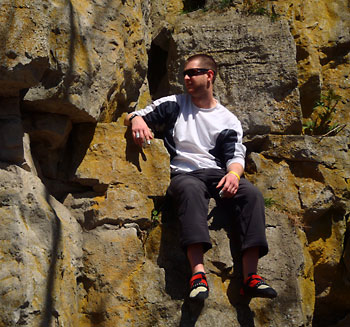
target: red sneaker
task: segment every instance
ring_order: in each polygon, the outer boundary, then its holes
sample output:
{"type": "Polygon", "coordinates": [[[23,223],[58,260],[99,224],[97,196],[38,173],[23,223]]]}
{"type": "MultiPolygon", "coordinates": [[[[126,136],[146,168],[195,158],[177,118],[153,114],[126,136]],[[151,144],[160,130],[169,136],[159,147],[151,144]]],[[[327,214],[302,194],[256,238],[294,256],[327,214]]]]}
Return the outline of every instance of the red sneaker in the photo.
{"type": "Polygon", "coordinates": [[[247,296],[253,298],[253,297],[270,298],[274,298],[277,296],[277,292],[264,281],[262,277],[256,274],[250,274],[246,280],[245,280],[241,289],[240,290],[240,294],[243,296],[247,296]]]}
{"type": "Polygon", "coordinates": [[[208,297],[209,293],[209,289],[205,273],[203,272],[200,272],[193,274],[190,280],[190,289],[189,298],[193,300],[198,300],[202,301],[206,299],[208,297]]]}

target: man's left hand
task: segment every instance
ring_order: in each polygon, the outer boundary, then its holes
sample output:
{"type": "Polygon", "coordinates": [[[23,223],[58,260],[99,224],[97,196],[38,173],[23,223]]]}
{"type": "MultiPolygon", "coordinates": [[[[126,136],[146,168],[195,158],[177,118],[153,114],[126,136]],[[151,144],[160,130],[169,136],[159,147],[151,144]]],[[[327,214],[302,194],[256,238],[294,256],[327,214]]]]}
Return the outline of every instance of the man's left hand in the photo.
{"type": "Polygon", "coordinates": [[[234,196],[237,192],[239,185],[239,180],[237,176],[231,173],[227,173],[219,182],[217,186],[217,188],[221,188],[222,186],[223,197],[230,198],[234,196]]]}

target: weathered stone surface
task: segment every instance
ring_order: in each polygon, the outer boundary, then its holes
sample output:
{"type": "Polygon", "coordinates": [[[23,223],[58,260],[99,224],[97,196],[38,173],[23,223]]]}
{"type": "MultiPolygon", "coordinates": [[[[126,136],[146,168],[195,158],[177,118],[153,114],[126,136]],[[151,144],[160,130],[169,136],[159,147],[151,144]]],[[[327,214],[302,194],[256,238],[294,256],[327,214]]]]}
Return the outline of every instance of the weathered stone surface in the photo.
{"type": "Polygon", "coordinates": [[[162,141],[155,139],[152,140],[151,145],[141,149],[134,144],[128,129],[122,125],[122,118],[118,123],[98,124],[95,131],[94,137],[84,158],[76,172],[76,179],[83,183],[84,181],[92,186],[96,184],[124,184],[141,189],[147,194],[151,196],[159,196],[164,194],[168,180],[164,180],[163,176],[169,172],[169,157],[163,145],[162,141]]]}
{"type": "Polygon", "coordinates": [[[331,88],[344,99],[338,104],[335,122],[342,124],[347,123],[344,131],[348,136],[350,128],[349,125],[350,118],[349,114],[350,106],[349,94],[350,82],[349,76],[350,58],[349,54],[350,34],[350,9],[346,0],[338,0],[332,1],[322,0],[318,2],[316,6],[312,2],[283,0],[285,1],[271,2],[277,13],[289,20],[291,27],[291,31],[295,39],[297,48],[298,76],[301,99],[301,103],[304,117],[308,117],[311,113],[315,102],[319,100],[321,91],[326,91],[331,88]]]}
{"type": "Polygon", "coordinates": [[[30,138],[28,134],[24,132],[23,141],[24,161],[25,161],[23,165],[22,164],[22,168],[30,172],[36,176],[38,176],[38,172],[32,156],[31,149],[30,138]]]}
{"type": "Polygon", "coordinates": [[[263,192],[265,198],[272,199],[277,207],[290,213],[297,224],[305,225],[305,229],[308,242],[308,250],[313,260],[316,290],[315,317],[314,322],[316,326],[333,323],[349,309],[349,301],[343,297],[345,293],[339,289],[348,290],[349,287],[345,281],[348,275],[348,257],[342,257],[345,249],[344,238],[347,233],[347,219],[349,211],[349,189],[348,176],[350,176],[350,169],[348,161],[348,138],[342,137],[329,137],[279,136],[270,135],[249,144],[253,152],[260,148],[260,153],[251,153],[248,168],[249,176],[263,192]],[[335,317],[327,317],[326,311],[331,307],[335,317]],[[331,303],[337,303],[334,307],[331,303]]]}
{"type": "Polygon", "coordinates": [[[321,216],[326,211],[333,207],[339,206],[348,211],[349,188],[348,177],[350,173],[350,167],[348,161],[348,137],[330,137],[326,138],[303,136],[278,136],[270,135],[265,137],[256,139],[246,144],[253,150],[248,166],[248,174],[253,173],[252,177],[257,186],[261,189],[267,198],[273,198],[283,208],[295,212],[304,213],[306,220],[321,216]],[[260,153],[255,153],[258,148],[260,153]]]}
{"type": "Polygon", "coordinates": [[[81,184],[90,186],[101,194],[90,199],[80,200],[81,195],[71,195],[66,199],[65,204],[76,208],[80,208],[84,210],[76,210],[77,216],[80,221],[90,227],[98,223],[113,221],[136,220],[138,219],[146,224],[150,224],[151,211],[155,206],[154,199],[165,195],[166,189],[169,183],[170,172],[169,167],[169,156],[160,140],[152,140],[151,145],[141,149],[134,144],[129,131],[126,127],[122,126],[121,121],[116,123],[102,123],[97,125],[93,139],[83,160],[76,171],[75,180],[81,184]],[[87,216],[86,211],[90,212],[87,216]]]}
{"type": "Polygon", "coordinates": [[[90,321],[108,326],[120,325],[127,326],[190,326],[194,324],[201,326],[209,326],[216,325],[218,321],[231,326],[238,326],[254,323],[254,326],[266,326],[267,321],[273,326],[292,326],[307,325],[312,317],[314,290],[312,264],[308,252],[303,252],[304,237],[302,232],[293,226],[287,216],[273,211],[268,211],[268,238],[272,248],[280,248],[260,262],[260,270],[276,288],[280,294],[280,299],[272,302],[268,300],[253,300],[250,304],[251,310],[246,302],[239,300],[239,264],[234,266],[230,249],[230,240],[227,235],[230,223],[223,224],[222,217],[217,212],[210,223],[210,233],[214,246],[206,255],[206,262],[211,293],[204,306],[189,303],[186,299],[188,291],[187,284],[190,275],[187,261],[184,254],[178,245],[177,221],[170,220],[150,230],[147,238],[142,243],[142,236],[132,224],[123,227],[104,225],[84,234],[84,264],[83,275],[80,279],[86,292],[83,301],[82,308],[85,324],[90,321]],[[285,279],[293,280],[286,285],[285,279]],[[301,301],[295,302],[296,296],[301,301]],[[216,317],[219,310],[220,318],[216,317]]]}
{"type": "Polygon", "coordinates": [[[79,225],[66,208],[49,195],[39,179],[32,174],[14,166],[10,166],[0,170],[1,180],[0,208],[1,214],[0,245],[1,269],[0,287],[1,293],[0,314],[0,326],[26,325],[31,326],[48,326],[57,325],[78,326],[78,299],[79,289],[76,284],[76,279],[79,275],[79,271],[82,265],[82,246],[81,229],[79,225]]]}
{"type": "Polygon", "coordinates": [[[147,29],[144,21],[141,1],[134,1],[132,7],[123,1],[105,1],[97,3],[90,1],[69,1],[61,0],[46,3],[36,0],[29,2],[20,0],[18,4],[11,1],[2,2],[0,18],[2,23],[0,55],[1,95],[15,95],[22,89],[29,89],[24,96],[24,104],[27,110],[46,111],[69,115],[75,122],[92,121],[100,118],[102,108],[106,107],[104,118],[112,119],[106,105],[106,99],[115,110],[125,111],[130,103],[137,100],[139,87],[141,87],[146,71],[147,56],[144,36],[147,29]]]}
{"type": "Polygon", "coordinates": [[[1,165],[0,174],[0,237],[1,279],[0,326],[174,326],[348,326],[350,265],[349,234],[349,75],[349,8],[346,0],[308,2],[287,0],[258,2],[280,15],[274,23],[269,16],[257,17],[246,13],[247,6],[254,1],[231,1],[229,10],[222,1],[202,1],[207,10],[180,15],[183,1],[75,1],[3,0],[0,9],[0,160],[20,164],[26,171],[14,166],[1,165]],[[159,140],[141,151],[134,146],[126,128],[117,123],[96,125],[96,121],[116,121],[126,111],[146,105],[151,98],[172,91],[182,91],[181,74],[184,57],[197,51],[210,52],[220,64],[216,92],[221,102],[229,107],[243,122],[250,154],[247,164],[247,177],[262,190],[267,204],[267,232],[271,253],[260,261],[259,271],[280,293],[274,301],[254,299],[249,303],[238,301],[239,267],[226,229],[213,217],[210,221],[210,233],[214,246],[205,257],[211,294],[203,307],[193,305],[186,300],[190,273],[186,258],[178,244],[177,222],[164,219],[159,225],[150,219],[152,209],[160,204],[169,180],[168,156],[159,140]],[[318,138],[289,134],[300,134],[302,117],[309,117],[314,101],[331,87],[344,98],[337,106],[336,122],[347,125],[338,136],[318,138]],[[64,201],[65,207],[54,199],[49,192],[64,201]],[[45,189],[36,174],[47,184],[45,189]]]}
{"type": "Polygon", "coordinates": [[[68,116],[48,113],[32,113],[29,115],[24,115],[23,120],[25,132],[29,135],[31,142],[31,150],[41,168],[41,173],[45,176],[53,179],[57,177],[59,163],[62,159],[72,127],[72,123],[68,116]]]}
{"type": "Polygon", "coordinates": [[[142,244],[141,240],[137,236],[137,230],[134,228],[124,228],[120,229],[115,226],[104,225],[84,235],[84,265],[83,274],[80,281],[84,288],[84,296],[81,308],[83,315],[83,325],[102,324],[106,326],[124,325],[124,321],[128,325],[128,320],[133,318],[135,309],[134,304],[133,277],[144,263],[144,258],[142,244]]]}
{"type": "Polygon", "coordinates": [[[300,133],[301,129],[301,113],[297,83],[297,75],[295,57],[295,45],[287,24],[282,21],[272,23],[270,19],[263,17],[246,17],[238,14],[234,11],[228,11],[221,14],[218,20],[216,12],[202,13],[194,13],[181,16],[177,21],[172,38],[172,46],[169,55],[168,73],[172,92],[180,92],[182,88],[182,66],[186,57],[191,54],[203,52],[210,54],[215,58],[219,67],[215,87],[217,95],[221,102],[236,114],[240,119],[246,134],[281,133],[289,134],[300,133]]]}
{"type": "MultiPolygon", "coordinates": [[[[226,232],[217,222],[212,222],[211,235],[215,245],[206,257],[209,281],[211,285],[211,296],[204,308],[193,307],[185,301],[187,291],[188,265],[185,257],[178,245],[175,222],[153,230],[145,241],[145,248],[142,241],[144,235],[135,224],[127,225],[123,228],[106,224],[83,234],[61,205],[51,198],[48,203],[54,204],[49,221],[41,208],[45,202],[45,191],[37,178],[17,168],[12,171],[2,171],[2,185],[4,189],[2,202],[7,208],[16,209],[15,199],[11,193],[11,189],[22,197],[18,219],[8,222],[2,241],[13,246],[2,246],[3,257],[16,263],[15,275],[21,284],[25,275],[18,268],[18,264],[23,263],[23,269],[30,269],[34,282],[27,281],[22,298],[18,283],[10,286],[18,301],[3,302],[3,309],[14,312],[13,317],[3,316],[5,325],[20,321],[32,324],[38,324],[48,318],[42,308],[45,297],[45,285],[51,281],[53,306],[55,314],[52,320],[59,324],[86,326],[103,322],[107,326],[112,326],[117,323],[126,326],[177,326],[180,322],[186,326],[195,320],[202,326],[209,326],[216,322],[218,309],[222,314],[220,321],[239,327],[237,319],[253,321],[253,314],[247,305],[238,303],[238,294],[239,280],[232,274],[232,257],[226,232]],[[37,199],[32,192],[42,188],[42,198],[37,199]],[[21,239],[10,237],[15,230],[21,239]],[[18,191],[19,180],[23,180],[22,190],[18,191]],[[48,254],[52,259],[51,263],[45,259],[48,254]],[[39,206],[32,206],[37,201],[43,203],[39,206]],[[84,252],[84,260],[81,262],[82,248],[84,252]],[[28,205],[24,198],[31,199],[28,205]],[[9,305],[14,305],[13,310],[9,310],[9,305]],[[10,227],[16,222],[16,229],[10,227]],[[72,311],[63,310],[64,306],[72,311]],[[139,320],[138,315],[142,315],[143,319],[139,320]],[[32,290],[31,285],[39,291],[32,290]],[[32,191],[26,193],[27,188],[32,191]],[[72,299],[76,304],[72,306],[72,299]]],[[[291,226],[286,217],[276,220],[278,216],[271,211],[268,216],[268,237],[273,249],[277,243],[282,253],[275,253],[265,262],[261,260],[261,272],[266,274],[279,292],[294,296],[307,291],[304,285],[310,277],[301,246],[291,231],[291,226]],[[285,285],[284,279],[291,279],[291,276],[299,276],[299,283],[285,285]],[[285,234],[281,236],[282,229],[285,234]],[[281,257],[285,260],[282,264],[281,257]]],[[[287,295],[286,302],[275,300],[274,309],[281,313],[275,325],[295,326],[294,321],[301,322],[308,319],[307,314],[298,304],[292,309],[287,295]],[[288,315],[284,314],[283,305],[288,305],[288,315]]],[[[255,326],[264,326],[266,319],[271,319],[272,310],[267,310],[268,301],[255,301],[250,305],[259,313],[255,317],[255,326]]],[[[0,289],[8,290],[8,286],[0,289]]]]}
{"type": "Polygon", "coordinates": [[[307,232],[309,243],[309,250],[314,262],[314,270],[316,293],[315,320],[315,324],[322,322],[326,322],[330,325],[338,320],[334,317],[343,317],[344,313],[348,312],[350,305],[350,301],[347,295],[350,290],[350,285],[346,281],[346,274],[342,260],[342,256],[344,251],[344,237],[346,230],[346,222],[339,212],[330,212],[322,217],[320,220],[312,224],[310,229],[307,232]],[[333,314],[333,317],[324,312],[329,309],[333,314]]]}
{"type": "MultiPolygon", "coordinates": [[[[151,1],[151,6],[150,19],[152,23],[152,32],[153,40],[156,40],[158,35],[160,35],[163,29],[171,29],[175,22],[178,16],[183,8],[183,1],[179,0],[172,0],[165,3],[163,1],[159,1],[151,1]]],[[[161,41],[157,43],[163,45],[161,41]]]]}
{"type": "MultiPolygon", "coordinates": [[[[295,326],[310,325],[313,315],[315,289],[314,284],[313,267],[311,257],[308,252],[304,248],[307,242],[304,232],[300,229],[293,225],[293,221],[285,214],[276,210],[267,210],[267,236],[271,253],[259,261],[260,268],[259,272],[275,287],[279,294],[279,300],[271,304],[267,303],[262,307],[252,306],[252,310],[258,314],[256,320],[263,326],[267,324],[275,326],[295,326]],[[270,314],[272,310],[275,314],[270,314]],[[284,282],[288,279],[288,283],[284,282]]],[[[261,303],[261,300],[252,300],[252,302],[261,303]]]]}

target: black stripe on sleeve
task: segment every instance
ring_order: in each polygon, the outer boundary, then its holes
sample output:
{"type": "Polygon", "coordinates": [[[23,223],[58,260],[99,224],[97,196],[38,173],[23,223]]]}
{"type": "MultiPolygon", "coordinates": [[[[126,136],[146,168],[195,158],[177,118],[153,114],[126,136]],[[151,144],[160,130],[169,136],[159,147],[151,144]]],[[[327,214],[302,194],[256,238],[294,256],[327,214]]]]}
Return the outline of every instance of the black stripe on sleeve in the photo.
{"type": "Polygon", "coordinates": [[[154,110],[142,117],[150,128],[151,128],[154,133],[156,138],[160,138],[163,139],[166,148],[172,158],[176,155],[176,151],[175,144],[173,137],[173,131],[175,123],[179,114],[180,108],[179,104],[174,101],[166,101],[156,106],[154,110]]]}
{"type": "Polygon", "coordinates": [[[226,168],[226,162],[235,157],[236,144],[238,139],[237,134],[237,132],[231,129],[226,129],[221,132],[217,138],[215,146],[213,149],[209,150],[209,153],[213,155],[219,167],[224,168],[226,168]]]}

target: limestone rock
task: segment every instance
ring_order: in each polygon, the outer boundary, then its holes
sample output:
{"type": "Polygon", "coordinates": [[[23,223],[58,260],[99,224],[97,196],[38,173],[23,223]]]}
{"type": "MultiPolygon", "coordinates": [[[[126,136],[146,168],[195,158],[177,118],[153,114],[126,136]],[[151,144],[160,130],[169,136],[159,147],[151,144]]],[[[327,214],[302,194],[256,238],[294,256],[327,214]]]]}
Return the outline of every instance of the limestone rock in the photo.
{"type": "MultiPolygon", "coordinates": [[[[213,247],[205,256],[208,278],[211,289],[210,296],[203,307],[194,305],[184,300],[188,291],[185,287],[189,277],[188,264],[184,255],[178,246],[178,234],[176,221],[168,220],[162,225],[161,231],[153,230],[146,242],[147,255],[154,263],[156,255],[158,265],[165,270],[166,293],[172,297],[173,301],[182,304],[182,310],[172,312],[174,304],[167,306],[168,313],[167,320],[162,320],[166,317],[159,317],[155,326],[167,325],[172,326],[182,325],[186,326],[194,322],[201,326],[207,326],[216,325],[218,320],[216,312],[220,310],[220,322],[232,326],[250,325],[259,326],[266,326],[266,322],[270,322],[274,326],[295,326],[309,323],[312,318],[314,291],[312,262],[308,251],[304,252],[302,244],[307,241],[302,231],[294,227],[286,215],[269,209],[267,215],[267,235],[271,248],[270,254],[260,261],[259,271],[276,288],[280,295],[279,300],[252,300],[250,304],[241,300],[239,295],[240,279],[240,263],[233,260],[234,252],[234,240],[230,222],[221,212],[214,212],[209,224],[210,228],[210,236],[213,242],[213,247]],[[285,284],[286,279],[293,279],[292,283],[285,284]],[[296,296],[299,300],[295,303],[296,296]],[[250,308],[255,311],[254,315],[250,308]]],[[[162,303],[168,303],[165,298],[162,303]]]]}
{"type": "Polygon", "coordinates": [[[347,180],[350,170],[347,158],[347,147],[348,139],[344,137],[332,137],[284,136],[271,135],[259,138],[247,143],[253,152],[250,156],[248,167],[248,174],[254,173],[253,180],[267,198],[273,198],[282,207],[296,213],[304,212],[306,220],[312,220],[320,216],[326,211],[333,207],[342,207],[346,212],[348,208],[349,186],[347,180]],[[260,153],[254,153],[258,148],[260,153]],[[265,176],[261,180],[258,176],[265,176]]]}
{"type": "Polygon", "coordinates": [[[344,326],[348,324],[350,264],[349,237],[349,75],[349,7],[345,0],[307,2],[299,0],[261,1],[270,16],[273,10],[279,15],[274,23],[268,15],[259,17],[246,13],[245,8],[251,1],[230,1],[230,9],[221,1],[203,1],[199,4],[207,9],[185,14],[178,11],[191,1],[96,1],[17,1],[3,0],[0,10],[0,161],[0,190],[1,233],[0,326],[195,326],[344,326]],[[118,120],[124,113],[147,104],[150,98],[182,90],[181,74],[184,57],[195,52],[205,52],[213,55],[219,64],[216,91],[218,98],[242,120],[249,152],[246,177],[262,190],[267,204],[267,229],[270,251],[260,262],[259,271],[278,291],[279,297],[272,301],[255,299],[248,303],[239,300],[240,266],[230,225],[217,219],[221,214],[214,210],[209,221],[213,247],[205,257],[211,294],[203,307],[187,302],[189,271],[188,262],[178,243],[178,224],[165,214],[151,218],[151,210],[161,205],[169,177],[168,157],[160,140],[141,150],[133,145],[129,132],[118,120]],[[337,137],[310,137],[300,135],[302,118],[309,117],[314,101],[330,87],[343,97],[337,107],[336,122],[347,125],[337,137]],[[64,205],[50,196],[55,195],[64,205]]]}
{"type": "Polygon", "coordinates": [[[137,236],[137,230],[134,228],[124,228],[120,229],[115,226],[106,225],[84,234],[84,264],[83,275],[79,281],[84,288],[84,297],[81,305],[81,309],[83,313],[82,322],[89,326],[89,322],[95,324],[102,323],[106,326],[124,325],[130,318],[133,319],[135,307],[135,301],[133,281],[133,276],[141,269],[144,262],[144,258],[141,240],[137,236]]]}
{"type": "Polygon", "coordinates": [[[121,227],[106,224],[84,234],[84,264],[83,275],[79,280],[84,286],[85,291],[82,304],[83,320],[87,325],[89,321],[96,323],[102,323],[106,326],[122,325],[127,326],[186,326],[195,323],[201,326],[212,326],[218,322],[217,312],[220,312],[220,322],[232,326],[239,326],[252,323],[256,326],[265,326],[268,320],[275,326],[286,326],[307,325],[312,317],[314,290],[312,264],[308,252],[303,251],[303,233],[293,226],[287,216],[271,210],[268,213],[268,237],[272,251],[260,264],[260,271],[277,290],[280,294],[279,300],[252,300],[250,307],[256,312],[255,316],[246,302],[240,300],[239,291],[240,282],[239,263],[234,264],[230,244],[235,241],[229,239],[230,224],[218,211],[210,222],[210,233],[214,247],[206,254],[206,264],[208,268],[208,279],[211,287],[210,296],[204,306],[187,301],[189,269],[185,255],[179,246],[177,221],[170,218],[163,223],[150,229],[147,238],[142,241],[142,236],[133,225],[121,227]],[[287,279],[294,282],[285,283],[287,279]]]}
{"type": "Polygon", "coordinates": [[[84,158],[76,172],[76,179],[82,183],[86,183],[92,186],[96,184],[103,184],[107,185],[114,184],[124,184],[132,186],[151,196],[163,195],[167,184],[169,180],[161,178],[169,172],[169,166],[168,155],[161,141],[153,138],[150,146],[140,149],[135,145],[131,137],[130,132],[121,122],[115,123],[102,123],[97,125],[95,132],[94,137],[84,158]],[[142,180],[142,178],[147,178],[147,180],[142,180]]]}
{"type": "MultiPolygon", "coordinates": [[[[313,263],[310,254],[304,249],[307,245],[307,240],[304,232],[294,224],[287,214],[272,209],[267,209],[267,227],[266,231],[270,249],[270,253],[259,261],[260,268],[259,272],[277,289],[279,299],[276,303],[272,303],[274,315],[270,314],[271,304],[267,304],[263,308],[254,306],[251,309],[258,313],[256,318],[263,327],[267,321],[273,321],[273,326],[294,326],[309,325],[313,317],[315,286],[314,287],[313,263]]],[[[252,300],[260,305],[264,301],[258,300],[252,300]]]]}
{"type": "MultiPolygon", "coordinates": [[[[15,251],[3,246],[4,256],[8,261],[15,254],[16,267],[23,261],[23,269],[30,269],[38,290],[46,289],[44,285],[50,282],[50,272],[56,276],[53,290],[54,316],[52,320],[59,324],[86,326],[92,323],[103,323],[107,326],[112,326],[116,323],[128,326],[176,326],[180,323],[187,324],[195,319],[203,326],[209,326],[216,322],[218,309],[222,314],[219,320],[237,327],[244,321],[255,321],[255,326],[264,326],[266,319],[276,319],[276,312],[279,312],[277,325],[294,326],[295,322],[307,321],[311,305],[296,306],[292,309],[287,295],[284,301],[274,301],[274,310],[267,310],[268,301],[254,300],[251,305],[257,313],[254,319],[252,312],[247,305],[238,303],[239,280],[231,274],[233,260],[225,228],[217,224],[211,223],[211,236],[215,245],[206,257],[206,263],[209,269],[208,276],[211,287],[211,296],[204,308],[192,306],[184,300],[188,291],[186,286],[189,278],[188,264],[185,256],[178,245],[176,221],[163,226],[162,230],[155,228],[146,239],[143,247],[142,234],[136,225],[127,225],[123,228],[106,224],[83,234],[78,226],[67,214],[64,208],[51,198],[50,203],[54,203],[54,213],[58,216],[52,216],[51,222],[45,220],[46,214],[32,204],[36,201],[45,201],[44,189],[42,189],[42,198],[37,200],[32,191],[42,188],[42,184],[29,173],[14,168],[13,174],[3,170],[2,185],[5,191],[1,201],[8,207],[17,208],[11,190],[22,197],[20,211],[27,224],[20,228],[22,220],[18,219],[8,224],[4,232],[9,237],[12,231],[11,225],[16,222],[16,232],[22,234],[22,241],[11,237],[15,251]],[[33,190],[27,194],[23,190],[19,192],[14,188],[21,183],[14,179],[14,173],[18,176],[22,176],[24,183],[33,190]],[[49,251],[58,251],[56,261],[53,252],[50,256],[55,263],[54,267],[45,258],[49,251]],[[51,238],[50,227],[54,236],[62,235],[61,241],[56,245],[57,239],[51,238]],[[34,265],[32,257],[35,247],[39,251],[34,265]],[[28,249],[30,239],[32,250],[28,253],[23,249],[28,249]],[[79,304],[79,308],[70,304],[72,300],[79,304]],[[283,305],[288,305],[288,315],[284,314],[285,310],[283,305]],[[69,307],[72,312],[62,311],[63,307],[69,307]],[[84,260],[81,262],[81,248],[84,252],[84,260]],[[35,233],[31,238],[27,228],[35,233]],[[42,273],[37,276],[37,271],[45,271],[49,274],[42,273]],[[25,199],[32,201],[27,204],[25,199]],[[44,232],[45,237],[39,237],[44,232]],[[143,317],[140,321],[138,315],[143,317]],[[31,202],[31,207],[26,208],[31,202]]],[[[281,294],[285,293],[294,298],[297,293],[309,294],[307,281],[312,275],[306,271],[311,269],[303,255],[302,248],[291,230],[291,226],[285,215],[282,220],[280,215],[268,212],[268,237],[272,248],[276,250],[276,243],[281,253],[274,250],[266,260],[261,261],[261,271],[281,294]],[[297,276],[304,282],[284,283],[284,279],[292,279],[291,276],[297,276]]],[[[45,315],[40,306],[44,298],[35,293],[36,303],[32,303],[31,283],[29,279],[24,290],[23,299],[16,302],[12,299],[3,303],[5,312],[14,312],[14,318],[3,316],[6,320],[5,324],[16,322],[35,324],[50,318],[45,315]],[[8,305],[16,305],[12,310],[8,305]]],[[[17,297],[20,296],[18,286],[12,285],[17,297]]],[[[21,282],[23,277],[17,267],[17,277],[21,282]]]]}
{"type": "Polygon", "coordinates": [[[147,27],[144,23],[142,1],[136,1],[134,6],[129,6],[123,1],[104,1],[97,4],[90,1],[58,1],[45,3],[35,0],[17,6],[11,1],[3,1],[0,15],[1,19],[0,82],[1,95],[6,96],[18,95],[20,90],[24,90],[24,109],[31,111],[44,111],[67,115],[75,122],[91,122],[100,119],[101,111],[105,108],[103,116],[109,120],[113,118],[107,107],[107,100],[115,111],[124,112],[130,103],[137,101],[138,91],[145,79],[147,58],[145,39],[144,35],[147,27]]]}
{"type": "Polygon", "coordinates": [[[91,186],[99,195],[90,200],[79,201],[80,196],[75,200],[73,194],[65,200],[66,205],[73,207],[83,207],[82,213],[78,215],[80,221],[91,227],[99,221],[102,222],[139,219],[149,225],[152,210],[155,206],[154,200],[158,197],[164,196],[169,182],[170,173],[169,168],[169,156],[161,140],[153,139],[150,146],[140,149],[133,143],[129,130],[119,123],[102,123],[97,125],[93,139],[84,158],[76,172],[75,180],[82,184],[91,186]],[[88,211],[86,206],[90,207],[90,212],[88,216],[84,212],[88,211]]]}
{"type": "Polygon", "coordinates": [[[280,16],[289,20],[291,27],[291,31],[295,39],[297,48],[298,76],[302,108],[304,117],[308,117],[312,113],[312,108],[319,99],[322,91],[326,91],[332,89],[343,98],[338,107],[335,122],[342,124],[346,123],[345,132],[349,136],[349,117],[348,113],[350,104],[348,95],[350,86],[349,75],[349,70],[350,60],[349,53],[350,31],[350,10],[347,1],[341,0],[330,1],[324,0],[319,1],[316,6],[312,3],[300,0],[296,1],[285,0],[287,1],[270,2],[280,16]]]}
{"type": "Polygon", "coordinates": [[[25,325],[36,326],[42,325],[51,326],[51,322],[60,325],[78,325],[79,312],[78,307],[79,289],[76,285],[76,279],[82,266],[82,247],[81,228],[65,207],[48,194],[40,180],[32,174],[14,166],[2,167],[0,171],[1,179],[0,209],[2,219],[0,233],[0,253],[2,264],[0,283],[1,296],[0,311],[0,326],[6,326],[25,325]]]}
{"type": "Polygon", "coordinates": [[[68,139],[72,130],[72,123],[68,116],[58,114],[44,113],[32,113],[29,115],[23,115],[24,130],[29,135],[31,143],[31,150],[38,162],[41,169],[41,173],[45,176],[53,179],[57,178],[59,162],[60,162],[67,144],[68,139]]]}
{"type": "Polygon", "coordinates": [[[262,191],[266,199],[271,199],[277,207],[289,213],[297,225],[304,225],[308,244],[308,250],[313,260],[316,298],[314,323],[322,325],[321,320],[329,325],[336,321],[335,317],[340,317],[349,307],[349,303],[344,297],[349,287],[346,281],[347,275],[348,257],[342,258],[346,245],[344,241],[348,235],[347,219],[349,208],[349,190],[348,177],[350,173],[348,161],[348,138],[339,136],[323,138],[319,137],[283,136],[270,135],[247,144],[253,152],[260,148],[260,153],[252,152],[249,157],[248,174],[253,181],[262,191]],[[334,314],[333,318],[325,314],[331,307],[334,314]],[[331,303],[339,303],[333,307],[331,303]]]}
{"type": "Polygon", "coordinates": [[[171,92],[178,92],[182,90],[182,71],[185,58],[191,54],[204,52],[212,55],[219,65],[215,87],[217,95],[221,102],[236,114],[241,121],[246,134],[258,134],[269,133],[290,134],[299,133],[301,129],[301,113],[297,83],[297,75],[295,57],[295,45],[287,24],[281,21],[272,23],[267,17],[247,17],[237,14],[233,11],[227,11],[218,17],[216,12],[202,13],[197,12],[180,17],[177,21],[172,38],[172,45],[169,52],[169,61],[168,70],[171,88],[171,92]]]}
{"type": "Polygon", "coordinates": [[[152,22],[152,33],[153,39],[160,45],[164,45],[159,39],[158,41],[156,36],[161,35],[161,31],[164,29],[171,28],[174,24],[178,16],[183,8],[183,1],[177,0],[172,0],[165,3],[162,1],[156,1],[151,1],[151,7],[150,18],[152,22]]]}

